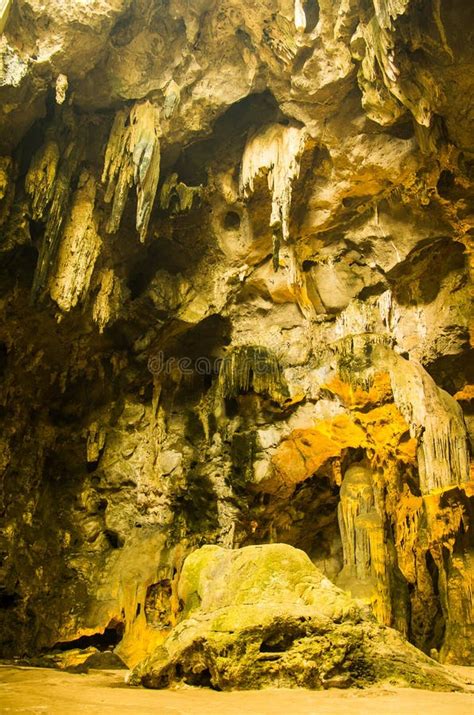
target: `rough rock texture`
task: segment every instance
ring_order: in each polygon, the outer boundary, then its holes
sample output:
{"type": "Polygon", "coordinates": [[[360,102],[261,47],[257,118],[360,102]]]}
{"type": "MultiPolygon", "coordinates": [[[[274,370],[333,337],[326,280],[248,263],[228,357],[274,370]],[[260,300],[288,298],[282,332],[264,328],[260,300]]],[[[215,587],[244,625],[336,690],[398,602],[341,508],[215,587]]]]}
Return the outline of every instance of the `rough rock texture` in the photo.
{"type": "Polygon", "coordinates": [[[305,687],[315,689],[360,686],[386,682],[414,687],[427,687],[440,690],[462,688],[462,683],[447,670],[406,642],[400,634],[369,619],[348,595],[333,585],[312,563],[306,554],[288,545],[275,544],[226,550],[216,546],[204,546],[186,558],[178,584],[178,593],[183,605],[182,619],[164,643],[147,659],[133,670],[128,682],[154,688],[164,688],[174,684],[209,685],[219,690],[252,689],[267,687],[305,687]]]}
{"type": "Polygon", "coordinates": [[[371,607],[381,624],[395,628],[418,648],[444,662],[473,663],[474,603],[473,483],[469,471],[469,440],[474,440],[470,278],[473,223],[474,7],[469,0],[267,0],[251,4],[239,0],[14,0],[0,3],[0,480],[0,655],[46,656],[57,647],[110,649],[132,667],[164,641],[180,617],[178,582],[184,558],[205,543],[233,547],[280,542],[302,549],[323,574],[371,607]]]}

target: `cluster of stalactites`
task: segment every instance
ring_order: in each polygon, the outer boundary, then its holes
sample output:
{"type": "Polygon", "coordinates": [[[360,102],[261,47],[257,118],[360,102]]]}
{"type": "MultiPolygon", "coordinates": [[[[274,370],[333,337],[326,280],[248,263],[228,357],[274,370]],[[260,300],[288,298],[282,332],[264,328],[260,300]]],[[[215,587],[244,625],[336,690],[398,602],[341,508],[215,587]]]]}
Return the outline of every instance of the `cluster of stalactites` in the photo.
{"type": "Polygon", "coordinates": [[[25,189],[31,200],[32,218],[37,221],[46,220],[45,232],[41,244],[32,289],[32,295],[35,300],[45,291],[52,271],[55,265],[59,247],[64,220],[69,206],[73,179],[77,172],[82,156],[83,137],[79,136],[69,141],[63,150],[54,139],[48,139],[34,156],[25,179],[25,189]]]}
{"type": "MultiPolygon", "coordinates": [[[[352,56],[359,61],[358,81],[362,92],[362,105],[370,118],[384,125],[394,123],[408,108],[420,128],[428,128],[436,118],[435,109],[437,97],[436,83],[430,73],[421,65],[409,65],[406,54],[397,50],[401,43],[397,31],[401,24],[398,19],[409,10],[410,0],[374,0],[373,5],[375,12],[367,22],[360,22],[351,41],[352,56]]],[[[437,54],[452,59],[452,51],[449,46],[443,24],[438,0],[427,7],[425,22],[426,26],[432,23],[436,26],[438,35],[437,54]]]]}
{"type": "Polygon", "coordinates": [[[111,233],[118,231],[131,186],[136,186],[137,200],[136,227],[143,243],[145,239],[158,185],[160,170],[160,113],[158,108],[148,101],[117,111],[110,134],[106,151],[102,180],[106,185],[105,201],[112,204],[111,212],[106,230],[111,233]]]}
{"type": "Polygon", "coordinates": [[[420,487],[422,494],[427,494],[461,484],[469,480],[469,457],[466,428],[460,406],[448,393],[438,387],[421,365],[413,361],[408,361],[387,350],[386,355],[386,365],[389,369],[393,394],[397,405],[410,427],[411,436],[418,440],[418,464],[420,479],[420,487]]]}
{"type": "Polygon", "coordinates": [[[179,180],[177,173],[171,173],[163,183],[160,194],[160,206],[163,210],[167,210],[171,213],[178,213],[190,211],[195,200],[201,197],[202,193],[202,186],[188,186],[179,180]]]}
{"type": "Polygon", "coordinates": [[[376,346],[389,344],[389,337],[383,334],[369,333],[348,335],[332,344],[330,349],[336,360],[338,373],[342,380],[354,389],[361,388],[368,391],[372,385],[374,378],[378,371],[378,367],[374,364],[373,353],[376,346]]]}
{"type": "Polygon", "coordinates": [[[277,402],[284,401],[289,396],[288,387],[278,360],[275,354],[266,348],[258,346],[243,346],[234,348],[223,360],[220,367],[218,383],[218,393],[223,398],[234,397],[241,393],[245,393],[251,390],[258,394],[266,395],[277,402]]]}
{"type": "Polygon", "coordinates": [[[251,196],[254,191],[255,181],[258,177],[267,175],[269,189],[272,196],[272,205],[270,223],[273,232],[274,248],[274,266],[278,267],[278,256],[280,240],[287,241],[289,237],[290,214],[293,182],[299,176],[300,168],[300,160],[305,146],[306,134],[304,129],[280,124],[272,124],[266,126],[255,133],[247,140],[242,159],[240,181],[240,191],[244,198],[251,196]]]}
{"type": "Polygon", "coordinates": [[[371,387],[375,374],[379,371],[374,359],[374,351],[380,346],[389,346],[393,343],[391,337],[386,331],[380,317],[380,311],[372,306],[361,301],[353,301],[337,318],[334,325],[334,341],[323,349],[321,357],[324,361],[332,359],[335,361],[338,373],[343,381],[351,385],[354,389],[358,387],[367,390],[371,387]]]}

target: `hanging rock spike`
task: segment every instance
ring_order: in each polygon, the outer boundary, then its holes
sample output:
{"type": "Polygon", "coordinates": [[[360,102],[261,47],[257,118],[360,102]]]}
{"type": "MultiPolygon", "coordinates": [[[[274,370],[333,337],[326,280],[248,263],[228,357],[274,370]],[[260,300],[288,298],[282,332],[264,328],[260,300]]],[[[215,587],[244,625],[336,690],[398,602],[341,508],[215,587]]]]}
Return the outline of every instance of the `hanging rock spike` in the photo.
{"type": "Polygon", "coordinates": [[[270,124],[252,135],[247,141],[242,158],[240,180],[240,192],[244,198],[250,197],[254,191],[256,178],[267,175],[268,187],[272,197],[272,206],[270,222],[274,237],[274,265],[278,266],[278,254],[280,238],[286,243],[289,238],[289,229],[293,182],[299,176],[300,166],[300,159],[305,146],[306,132],[302,129],[292,126],[287,126],[280,124],[270,124]]]}
{"type": "Polygon", "coordinates": [[[102,181],[106,185],[105,202],[113,204],[107,227],[108,233],[115,233],[120,225],[130,188],[136,186],[137,201],[136,226],[141,242],[145,241],[149,222],[157,190],[160,172],[160,149],[159,136],[160,109],[148,101],[135,104],[130,110],[124,109],[117,112],[111,130],[105,156],[102,181]]]}
{"type": "Polygon", "coordinates": [[[222,397],[234,397],[243,392],[248,392],[251,388],[258,394],[265,394],[279,403],[289,396],[288,388],[277,357],[269,350],[260,346],[242,346],[234,348],[222,361],[219,374],[218,391],[222,397]]]}

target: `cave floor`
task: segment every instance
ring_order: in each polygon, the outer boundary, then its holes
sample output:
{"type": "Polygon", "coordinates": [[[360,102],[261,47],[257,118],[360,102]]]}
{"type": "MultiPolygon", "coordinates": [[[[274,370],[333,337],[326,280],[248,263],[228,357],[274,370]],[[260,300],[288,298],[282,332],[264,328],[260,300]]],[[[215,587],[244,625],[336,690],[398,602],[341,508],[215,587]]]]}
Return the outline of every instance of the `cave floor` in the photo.
{"type": "MultiPolygon", "coordinates": [[[[52,713],[60,715],[119,713],[174,715],[240,715],[244,712],[248,715],[308,715],[316,712],[320,715],[381,715],[406,715],[426,713],[433,715],[474,715],[474,693],[446,693],[400,688],[377,688],[366,690],[331,690],[327,691],[287,690],[246,691],[225,693],[190,687],[177,690],[159,691],[128,687],[124,682],[125,671],[91,671],[87,674],[72,674],[48,669],[0,666],[0,713],[52,713]]],[[[463,674],[473,680],[474,669],[462,668],[463,674]]]]}

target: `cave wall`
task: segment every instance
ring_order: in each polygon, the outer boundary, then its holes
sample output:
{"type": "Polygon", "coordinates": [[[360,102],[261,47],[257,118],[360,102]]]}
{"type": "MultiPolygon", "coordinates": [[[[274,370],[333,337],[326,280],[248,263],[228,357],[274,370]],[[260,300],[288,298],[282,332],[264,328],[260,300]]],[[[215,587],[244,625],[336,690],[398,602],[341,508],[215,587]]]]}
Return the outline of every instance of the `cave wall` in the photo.
{"type": "Polygon", "coordinates": [[[472,131],[474,52],[465,30],[474,26],[473,7],[465,0],[306,0],[267,0],[248,6],[237,0],[95,0],[85,3],[16,0],[0,4],[0,274],[1,468],[0,625],[2,656],[29,655],[115,631],[119,656],[132,666],[164,639],[181,611],[176,585],[185,555],[207,542],[231,547],[280,541],[302,548],[330,579],[371,605],[378,621],[396,627],[421,649],[446,662],[473,662],[473,483],[468,470],[474,396],[469,322],[474,160],[472,131]]]}

